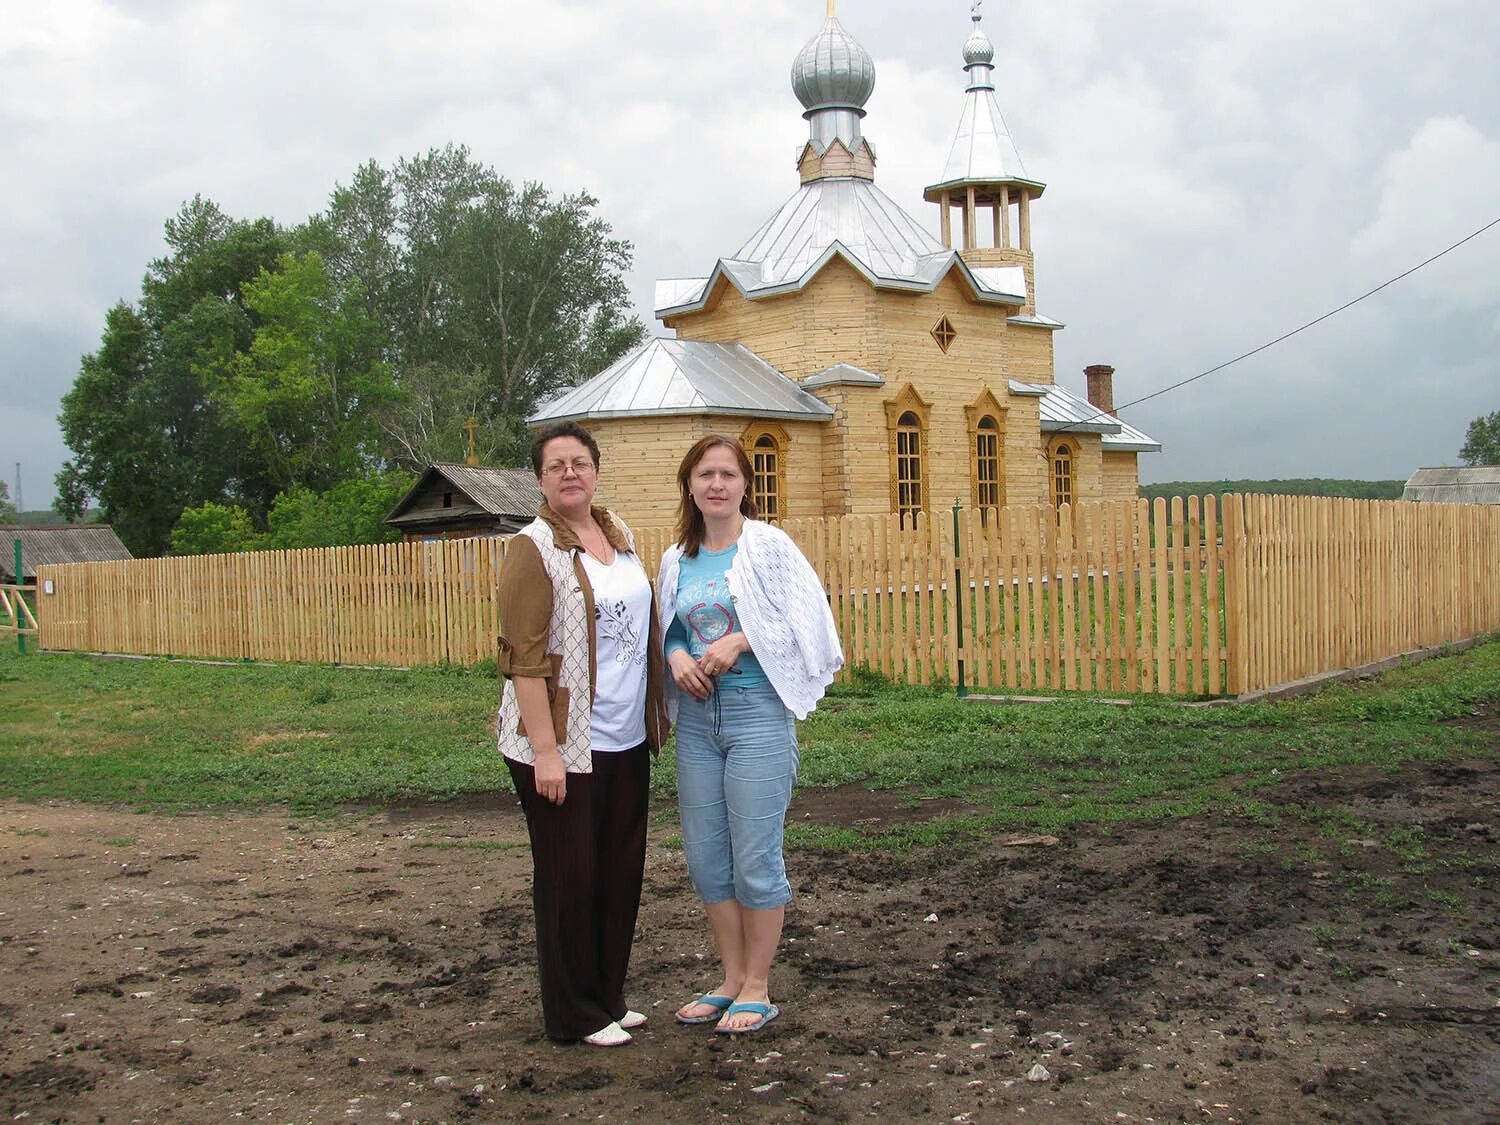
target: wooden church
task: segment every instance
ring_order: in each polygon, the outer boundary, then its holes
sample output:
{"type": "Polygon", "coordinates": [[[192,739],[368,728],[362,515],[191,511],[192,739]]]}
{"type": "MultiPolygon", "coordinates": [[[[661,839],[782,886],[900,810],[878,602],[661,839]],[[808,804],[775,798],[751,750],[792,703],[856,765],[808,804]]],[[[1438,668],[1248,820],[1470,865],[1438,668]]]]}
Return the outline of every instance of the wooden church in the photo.
{"type": "Polygon", "coordinates": [[[691,442],[711,431],[738,437],[754,465],[753,495],[763,518],[937,511],[954,503],[986,507],[1136,496],[1138,455],[1161,445],[1113,415],[1111,367],[1089,367],[1087,400],[1055,384],[1052,334],[1064,326],[1037,310],[1031,233],[1033,207],[1046,186],[1027,175],[1000,112],[995,89],[994,50],[977,15],[962,54],[968,81],[956,135],[945,166],[923,197],[939,209],[939,241],[875,185],[875,155],[861,128],[876,76],[871,58],[833,16],[794,59],[791,82],[810,129],[796,161],[800,187],[737,251],[717,261],[708,275],[657,282],[655,315],[676,336],[652,339],[590,380],[541,406],[529,425],[576,419],[597,436],[604,465],[600,496],[635,526],[670,524],[677,504],[675,469],[691,442]]]}

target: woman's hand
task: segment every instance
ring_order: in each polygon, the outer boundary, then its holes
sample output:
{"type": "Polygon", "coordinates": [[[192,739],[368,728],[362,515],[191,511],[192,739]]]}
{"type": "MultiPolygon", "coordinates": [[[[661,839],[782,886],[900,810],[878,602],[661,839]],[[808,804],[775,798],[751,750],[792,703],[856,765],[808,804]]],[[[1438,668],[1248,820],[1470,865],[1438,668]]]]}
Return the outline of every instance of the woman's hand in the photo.
{"type": "Polygon", "coordinates": [[[704,674],[711,677],[720,675],[734,667],[739,655],[750,650],[749,642],[743,632],[732,632],[714,641],[707,647],[697,663],[704,674]]]}
{"type": "Polygon", "coordinates": [[[555,749],[550,752],[536,751],[533,769],[534,785],[538,795],[556,805],[562,805],[566,796],[566,770],[560,753],[555,749]]]}
{"type": "Polygon", "coordinates": [[[713,690],[713,682],[686,650],[680,648],[672,650],[667,661],[674,680],[679,688],[698,701],[706,700],[713,690]]]}

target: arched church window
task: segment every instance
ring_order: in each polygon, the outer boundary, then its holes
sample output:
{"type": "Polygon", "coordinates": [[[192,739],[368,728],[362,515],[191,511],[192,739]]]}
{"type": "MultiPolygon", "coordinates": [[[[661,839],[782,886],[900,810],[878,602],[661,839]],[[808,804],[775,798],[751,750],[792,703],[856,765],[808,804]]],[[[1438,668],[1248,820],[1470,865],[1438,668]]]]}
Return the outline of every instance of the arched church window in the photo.
{"type": "Polygon", "coordinates": [[[741,443],[751,463],[752,477],[748,483],[750,494],[759,518],[774,523],[786,518],[786,484],[785,471],[786,453],[789,437],[785,429],[778,425],[766,423],[758,423],[749,427],[741,436],[741,443]]]}
{"type": "Polygon", "coordinates": [[[1074,499],[1074,450],[1067,441],[1057,441],[1053,446],[1050,459],[1051,463],[1052,495],[1054,506],[1059,509],[1065,504],[1071,504],[1074,499]]]}
{"type": "Polygon", "coordinates": [[[756,440],[752,453],[752,462],[754,474],[752,497],[761,518],[771,522],[777,522],[780,515],[780,492],[778,479],[779,453],[775,439],[767,435],[762,435],[756,440]]]}
{"type": "Polygon", "coordinates": [[[1003,505],[1000,441],[1000,433],[998,423],[993,415],[985,415],[978,420],[973,437],[974,477],[974,505],[982,510],[997,509],[1003,505]]]}
{"type": "Polygon", "coordinates": [[[923,510],[924,468],[924,444],[922,428],[919,418],[914,412],[906,411],[899,416],[895,430],[896,450],[896,509],[903,527],[909,517],[913,518],[923,510]]]}
{"type": "Polygon", "coordinates": [[[909,382],[883,404],[886,418],[889,457],[890,509],[900,516],[902,527],[926,507],[928,490],[927,449],[932,404],[923,398],[909,382]]]}

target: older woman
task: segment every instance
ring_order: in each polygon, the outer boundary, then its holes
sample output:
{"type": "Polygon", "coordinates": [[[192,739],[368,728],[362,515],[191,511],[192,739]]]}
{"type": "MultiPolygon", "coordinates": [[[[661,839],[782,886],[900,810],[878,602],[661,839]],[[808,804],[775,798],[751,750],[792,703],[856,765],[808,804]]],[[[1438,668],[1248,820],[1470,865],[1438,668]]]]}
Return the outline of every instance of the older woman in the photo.
{"type": "Polygon", "coordinates": [[[532,466],[544,497],[539,517],[511,539],[500,580],[499,605],[504,632],[499,642],[499,670],[504,678],[497,736],[526,817],[533,855],[537,947],[545,1032],[552,1039],[609,1047],[630,1043],[629,1029],[646,1021],[624,1001],[624,986],[642,885],[650,759],[667,734],[659,643],[651,587],[628,529],[612,512],[593,506],[599,463],[598,445],[587,431],[573,423],[560,423],[539,431],[531,447],[532,466]]]}
{"type": "Polygon", "coordinates": [[[679,469],[679,541],[665,553],[657,580],[658,613],[666,639],[668,709],[675,708],[678,791],[684,850],[691,879],[707,913],[724,974],[716,987],[678,1010],[675,1018],[686,1024],[715,1023],[719,1033],[756,1032],[780,1014],[770,998],[769,977],[791,892],[783,857],[783,825],[799,762],[795,721],[810,713],[844,660],[833,621],[819,578],[789,537],[777,528],[757,520],[747,489],[752,469],[738,441],[710,434],[690,448],[679,469]]]}

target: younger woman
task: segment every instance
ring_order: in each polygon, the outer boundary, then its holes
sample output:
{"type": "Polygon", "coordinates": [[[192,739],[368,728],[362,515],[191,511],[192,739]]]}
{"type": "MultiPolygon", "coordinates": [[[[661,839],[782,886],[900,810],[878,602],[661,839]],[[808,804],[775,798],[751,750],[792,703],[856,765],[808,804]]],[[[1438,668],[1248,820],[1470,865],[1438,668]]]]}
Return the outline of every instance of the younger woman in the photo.
{"type": "Polygon", "coordinates": [[[689,873],[707,914],[724,974],[716,988],[678,1009],[677,1020],[689,1024],[716,1023],[716,1031],[733,1034],[757,1031],[780,1014],[770,997],[769,977],[791,892],[783,859],[783,825],[799,761],[795,722],[811,712],[844,660],[834,624],[819,578],[787,534],[756,519],[747,491],[752,467],[738,441],[710,434],[693,445],[679,467],[679,540],[663,557],[657,584],[658,611],[666,640],[668,707],[675,711],[680,819],[689,873]]]}

